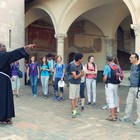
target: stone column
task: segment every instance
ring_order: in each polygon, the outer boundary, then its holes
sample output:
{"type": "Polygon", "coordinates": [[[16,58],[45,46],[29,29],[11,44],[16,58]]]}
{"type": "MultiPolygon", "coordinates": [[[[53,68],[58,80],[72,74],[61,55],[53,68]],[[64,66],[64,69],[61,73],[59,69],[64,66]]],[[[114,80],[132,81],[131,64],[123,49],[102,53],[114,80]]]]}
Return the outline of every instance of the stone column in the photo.
{"type": "Polygon", "coordinates": [[[140,24],[131,24],[131,28],[134,30],[135,34],[135,52],[139,54],[140,56],[140,24]]]}
{"type": "Polygon", "coordinates": [[[106,55],[113,54],[115,56],[117,56],[117,40],[113,38],[107,38],[105,39],[106,43],[106,46],[107,50],[106,51],[106,55]]]}
{"type": "Polygon", "coordinates": [[[66,34],[64,34],[58,33],[60,34],[55,34],[55,38],[57,39],[57,55],[61,55],[63,59],[62,61],[64,61],[64,40],[66,36],[66,34]]]}

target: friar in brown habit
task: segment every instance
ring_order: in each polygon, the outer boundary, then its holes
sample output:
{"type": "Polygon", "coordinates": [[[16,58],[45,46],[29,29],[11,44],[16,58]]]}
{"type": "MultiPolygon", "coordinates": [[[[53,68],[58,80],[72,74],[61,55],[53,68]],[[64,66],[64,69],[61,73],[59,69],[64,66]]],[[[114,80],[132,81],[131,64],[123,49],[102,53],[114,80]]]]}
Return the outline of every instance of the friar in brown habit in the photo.
{"type": "Polygon", "coordinates": [[[34,44],[27,45],[21,48],[19,48],[9,52],[6,51],[6,46],[4,44],[0,43],[0,124],[10,124],[13,122],[11,121],[12,117],[15,117],[14,105],[13,98],[11,83],[11,79],[10,81],[11,75],[11,69],[10,64],[22,58],[25,58],[27,52],[35,46],[34,44]]]}

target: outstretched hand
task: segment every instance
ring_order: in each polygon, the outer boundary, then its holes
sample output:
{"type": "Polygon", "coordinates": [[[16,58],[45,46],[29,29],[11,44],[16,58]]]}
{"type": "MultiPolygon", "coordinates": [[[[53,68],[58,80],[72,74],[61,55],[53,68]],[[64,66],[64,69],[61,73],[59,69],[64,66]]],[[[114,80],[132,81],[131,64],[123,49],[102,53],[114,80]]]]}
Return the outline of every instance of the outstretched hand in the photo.
{"type": "Polygon", "coordinates": [[[31,49],[35,47],[37,45],[33,44],[29,44],[29,45],[24,46],[24,49],[31,49]]]}

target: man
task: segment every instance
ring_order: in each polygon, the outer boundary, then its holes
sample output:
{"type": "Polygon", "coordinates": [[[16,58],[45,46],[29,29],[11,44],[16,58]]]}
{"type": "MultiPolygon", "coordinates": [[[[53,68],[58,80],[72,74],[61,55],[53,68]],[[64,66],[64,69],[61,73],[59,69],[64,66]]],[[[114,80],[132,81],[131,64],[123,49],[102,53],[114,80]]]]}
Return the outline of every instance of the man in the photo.
{"type": "MultiPolygon", "coordinates": [[[[49,81],[49,83],[53,83],[54,84],[53,81],[54,70],[55,62],[53,59],[53,55],[50,53],[48,53],[47,57],[47,61],[48,61],[51,67],[51,71],[49,81]]],[[[48,93],[49,95],[49,91],[48,89],[48,93]]],[[[54,86],[54,85],[53,85],[53,86],[54,86]]]]}
{"type": "Polygon", "coordinates": [[[136,101],[137,107],[137,116],[138,114],[137,120],[132,124],[136,125],[140,125],[140,92],[138,92],[139,81],[140,75],[140,65],[138,61],[139,59],[139,55],[135,53],[132,53],[130,57],[130,61],[132,65],[131,64],[130,75],[130,86],[128,94],[126,101],[125,116],[122,118],[120,118],[120,121],[129,122],[131,121],[130,118],[131,113],[134,100],[136,101]]]}
{"type": "Polygon", "coordinates": [[[52,60],[53,55],[50,53],[49,52],[47,56],[47,60],[50,64],[51,66],[52,74],[54,71],[54,66],[55,64],[53,58],[52,60]]]}
{"type": "Polygon", "coordinates": [[[81,63],[82,63],[82,61],[83,55],[79,53],[75,54],[75,60],[70,66],[71,78],[69,80],[70,84],[69,89],[69,98],[71,101],[72,114],[72,118],[73,118],[77,117],[78,113],[76,109],[76,107],[77,99],[79,98],[80,88],[81,78],[84,74],[83,67],[81,63]]]}
{"type": "Polygon", "coordinates": [[[117,114],[118,102],[118,98],[117,94],[118,90],[118,82],[116,78],[116,74],[113,75],[112,68],[112,67],[116,67],[117,72],[119,69],[119,67],[114,63],[113,58],[113,54],[112,56],[111,54],[107,56],[108,65],[107,63],[104,68],[104,74],[103,72],[104,78],[103,76],[103,81],[105,84],[105,88],[106,100],[109,106],[110,111],[111,115],[105,120],[111,121],[115,121],[117,120],[117,116],[116,112],[117,114]]]}
{"type": "Polygon", "coordinates": [[[0,43],[0,123],[6,124],[10,124],[12,123],[11,118],[16,116],[15,115],[14,108],[13,97],[11,85],[11,79],[10,81],[11,75],[11,69],[10,64],[13,63],[13,62],[25,57],[26,55],[26,51],[29,49],[34,47],[35,46],[34,44],[28,45],[22,48],[20,48],[10,52],[6,52],[6,48],[4,44],[0,43]]]}

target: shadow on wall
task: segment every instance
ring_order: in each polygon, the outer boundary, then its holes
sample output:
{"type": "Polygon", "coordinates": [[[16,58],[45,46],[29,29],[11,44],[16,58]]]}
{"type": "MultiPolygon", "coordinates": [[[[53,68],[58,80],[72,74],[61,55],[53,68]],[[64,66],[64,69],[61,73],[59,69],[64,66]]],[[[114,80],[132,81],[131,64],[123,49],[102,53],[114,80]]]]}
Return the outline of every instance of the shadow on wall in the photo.
{"type": "Polygon", "coordinates": [[[121,66],[123,70],[130,70],[130,66],[131,66],[129,58],[130,56],[130,54],[126,52],[119,50],[117,50],[117,55],[120,65],[121,66]]]}

